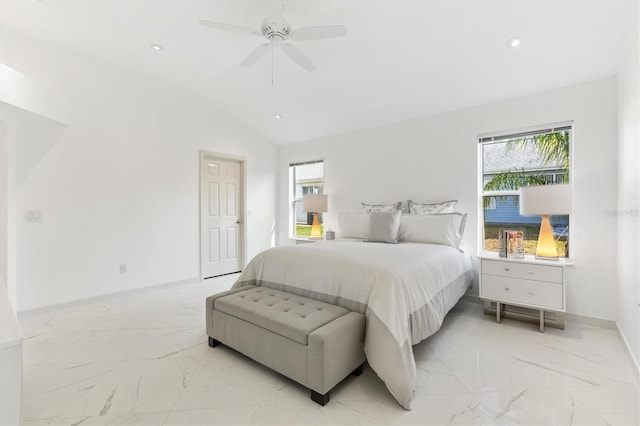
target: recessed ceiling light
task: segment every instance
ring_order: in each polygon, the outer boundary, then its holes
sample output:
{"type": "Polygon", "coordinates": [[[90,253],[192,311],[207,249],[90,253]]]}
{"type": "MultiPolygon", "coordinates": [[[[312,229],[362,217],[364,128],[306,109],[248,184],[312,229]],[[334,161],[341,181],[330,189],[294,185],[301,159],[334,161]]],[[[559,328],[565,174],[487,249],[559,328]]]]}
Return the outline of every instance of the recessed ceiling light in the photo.
{"type": "Polygon", "coordinates": [[[514,48],[520,45],[521,43],[521,39],[518,37],[513,37],[507,41],[507,46],[511,48],[514,48]]]}
{"type": "Polygon", "coordinates": [[[274,117],[274,119],[280,119],[282,118],[280,114],[275,114],[274,117]]]}
{"type": "Polygon", "coordinates": [[[157,50],[155,51],[159,51],[163,50],[163,47],[160,45],[154,43],[150,45],[152,49],[157,50]]]}

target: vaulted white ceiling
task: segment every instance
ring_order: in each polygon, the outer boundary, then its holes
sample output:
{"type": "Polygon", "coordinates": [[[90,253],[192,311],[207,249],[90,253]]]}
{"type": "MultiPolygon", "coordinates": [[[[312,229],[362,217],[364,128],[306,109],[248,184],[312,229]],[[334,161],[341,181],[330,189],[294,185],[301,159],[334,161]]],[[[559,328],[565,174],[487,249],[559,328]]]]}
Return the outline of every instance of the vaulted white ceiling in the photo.
{"type": "Polygon", "coordinates": [[[318,65],[316,71],[306,72],[276,49],[273,59],[274,84],[270,54],[248,68],[240,67],[241,60],[264,39],[200,26],[200,18],[257,29],[274,6],[267,1],[161,0],[14,0],[0,0],[0,23],[2,29],[64,47],[99,60],[162,79],[192,91],[218,104],[276,143],[297,142],[547,90],[616,74],[632,0],[375,0],[331,1],[284,0],[284,17],[295,27],[343,24],[347,26],[347,37],[294,43],[318,65]],[[518,35],[523,42],[518,48],[507,48],[507,40],[518,35]],[[164,49],[156,52],[149,45],[159,43],[164,49]]]}

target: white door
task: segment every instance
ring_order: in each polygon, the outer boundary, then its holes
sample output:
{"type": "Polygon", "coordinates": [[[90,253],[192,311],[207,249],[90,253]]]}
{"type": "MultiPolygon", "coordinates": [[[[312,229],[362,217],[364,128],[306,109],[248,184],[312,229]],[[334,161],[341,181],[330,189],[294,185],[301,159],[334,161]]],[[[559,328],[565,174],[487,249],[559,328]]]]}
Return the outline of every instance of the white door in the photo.
{"type": "Polygon", "coordinates": [[[242,213],[243,170],[241,161],[220,158],[202,154],[201,159],[201,266],[202,277],[206,278],[240,271],[242,266],[242,213]]]}

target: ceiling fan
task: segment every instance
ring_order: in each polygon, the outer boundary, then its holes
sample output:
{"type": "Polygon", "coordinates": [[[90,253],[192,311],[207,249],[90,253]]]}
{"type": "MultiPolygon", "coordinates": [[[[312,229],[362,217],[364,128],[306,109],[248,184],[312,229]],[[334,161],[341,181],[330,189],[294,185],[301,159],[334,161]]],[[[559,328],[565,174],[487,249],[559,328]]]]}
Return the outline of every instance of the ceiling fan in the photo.
{"type": "Polygon", "coordinates": [[[204,20],[200,20],[201,25],[218,29],[262,37],[266,38],[267,42],[257,47],[241,62],[241,66],[247,67],[253,64],[265,54],[269,49],[282,48],[283,52],[292,60],[301,67],[307,71],[312,71],[317,67],[307,55],[289,41],[315,40],[345,36],[347,33],[345,25],[332,25],[308,27],[296,29],[292,30],[290,24],[280,16],[275,18],[266,18],[262,23],[259,31],[252,29],[234,25],[204,20]]]}

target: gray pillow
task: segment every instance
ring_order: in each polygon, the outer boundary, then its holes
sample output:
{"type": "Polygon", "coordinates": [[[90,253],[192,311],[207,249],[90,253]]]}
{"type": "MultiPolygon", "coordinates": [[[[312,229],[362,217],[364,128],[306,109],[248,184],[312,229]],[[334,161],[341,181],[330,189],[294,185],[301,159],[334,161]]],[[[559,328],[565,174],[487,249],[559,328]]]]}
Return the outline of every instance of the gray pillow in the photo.
{"type": "Polygon", "coordinates": [[[450,213],[454,212],[453,207],[457,202],[457,200],[452,200],[443,202],[435,203],[417,203],[411,200],[408,200],[409,214],[427,214],[446,213],[450,213]]]}
{"type": "Polygon", "coordinates": [[[394,244],[398,243],[398,229],[399,231],[401,213],[399,210],[394,212],[371,212],[369,215],[369,235],[365,242],[375,242],[390,243],[394,244]]]}
{"type": "Polygon", "coordinates": [[[391,204],[371,204],[361,203],[363,213],[380,212],[387,212],[402,211],[402,202],[398,202],[391,204]]]}

